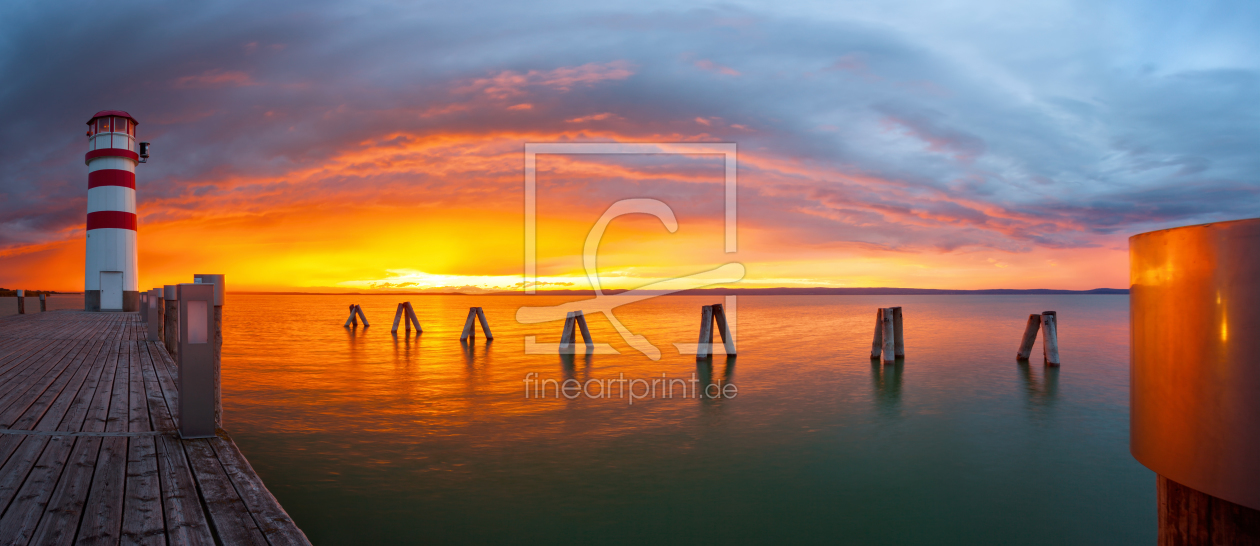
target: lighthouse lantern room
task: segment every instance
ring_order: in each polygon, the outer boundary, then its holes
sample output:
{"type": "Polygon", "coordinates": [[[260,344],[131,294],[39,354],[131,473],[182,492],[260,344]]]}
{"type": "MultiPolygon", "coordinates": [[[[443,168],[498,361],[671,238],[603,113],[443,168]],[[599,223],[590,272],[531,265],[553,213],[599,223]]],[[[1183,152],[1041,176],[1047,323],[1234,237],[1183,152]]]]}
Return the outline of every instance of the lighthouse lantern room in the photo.
{"type": "Polygon", "coordinates": [[[107,110],[96,113],[87,123],[89,146],[85,159],[89,173],[86,227],[85,308],[89,311],[137,311],[139,307],[135,181],[136,166],[147,157],[147,143],[137,143],[135,138],[136,120],[126,112],[107,110]]]}

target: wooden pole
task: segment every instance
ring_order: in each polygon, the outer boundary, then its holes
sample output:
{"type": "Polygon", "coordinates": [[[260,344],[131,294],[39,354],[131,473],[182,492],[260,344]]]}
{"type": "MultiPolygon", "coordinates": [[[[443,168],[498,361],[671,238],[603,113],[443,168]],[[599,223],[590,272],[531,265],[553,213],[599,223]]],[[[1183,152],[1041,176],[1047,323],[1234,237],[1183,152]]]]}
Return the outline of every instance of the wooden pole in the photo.
{"type": "Polygon", "coordinates": [[[1222,545],[1260,544],[1260,511],[1222,499],[1180,484],[1161,475],[1157,475],[1158,535],[1157,544],[1163,546],[1222,545]]]}
{"type": "Polygon", "coordinates": [[[1017,353],[1017,360],[1028,360],[1035,342],[1037,335],[1041,325],[1041,315],[1037,314],[1031,314],[1028,319],[1024,333],[1019,347],[1017,353]]]}
{"type": "Polygon", "coordinates": [[[892,307],[894,327],[894,356],[897,358],[904,358],[905,354],[904,349],[904,341],[903,326],[902,307],[892,307]]]}
{"type": "Polygon", "coordinates": [[[712,306],[702,306],[702,321],[700,329],[697,351],[697,359],[708,358],[712,356],[713,310],[712,306]]]}
{"type": "Polygon", "coordinates": [[[1052,312],[1048,312],[1041,315],[1043,338],[1043,351],[1046,364],[1053,366],[1060,366],[1060,359],[1057,335],[1057,315],[1052,312]]]}
{"type": "Polygon", "coordinates": [[[359,304],[354,304],[354,311],[361,320],[362,320],[364,327],[369,327],[370,324],[363,311],[359,304]]]}
{"type": "Polygon", "coordinates": [[[460,341],[470,338],[476,339],[476,330],[473,323],[476,318],[476,308],[469,308],[469,318],[464,320],[464,333],[460,333],[460,341]]]}
{"type": "Polygon", "coordinates": [[[25,314],[25,310],[24,299],[25,299],[24,290],[16,290],[18,307],[18,314],[25,314]]]}
{"type": "Polygon", "coordinates": [[[39,294],[40,308],[40,312],[46,312],[46,294],[39,294]]]}
{"type": "Polygon", "coordinates": [[[423,332],[419,321],[410,302],[404,302],[406,317],[405,322],[408,321],[413,324],[418,334],[423,332]]]}
{"type": "MultiPolygon", "coordinates": [[[[396,312],[391,329],[391,333],[397,333],[401,321],[403,320],[405,312],[404,303],[398,303],[396,308],[396,312]]],[[[406,330],[409,331],[409,326],[406,330]]]]}
{"type": "Polygon", "coordinates": [[[355,305],[350,303],[349,308],[349,315],[343,326],[349,328],[352,324],[357,327],[358,323],[357,316],[355,312],[355,305]]]}
{"type": "Polygon", "coordinates": [[[482,308],[477,306],[475,309],[477,318],[481,326],[483,332],[488,340],[492,340],[494,339],[489,327],[487,319],[482,308]]]}
{"type": "Polygon", "coordinates": [[[877,310],[873,340],[872,346],[871,359],[878,359],[881,357],[883,346],[883,317],[884,309],[881,308],[877,310]]]}
{"type": "Polygon", "coordinates": [[[571,350],[575,341],[575,337],[574,333],[575,327],[575,323],[574,312],[567,312],[562,331],[559,348],[563,352],[571,350]]]}
{"type": "Polygon", "coordinates": [[[590,333],[582,311],[579,310],[574,312],[574,321],[576,325],[580,330],[585,344],[588,350],[594,349],[593,339],[590,333]]]}
{"type": "Polygon", "coordinates": [[[892,308],[887,308],[883,310],[881,321],[883,328],[882,361],[885,365],[895,363],[895,331],[892,308]]]}
{"type": "Polygon", "coordinates": [[[722,303],[712,305],[714,317],[716,321],[719,333],[723,341],[725,351],[727,356],[734,356],[736,353],[735,341],[730,331],[722,303]]]}

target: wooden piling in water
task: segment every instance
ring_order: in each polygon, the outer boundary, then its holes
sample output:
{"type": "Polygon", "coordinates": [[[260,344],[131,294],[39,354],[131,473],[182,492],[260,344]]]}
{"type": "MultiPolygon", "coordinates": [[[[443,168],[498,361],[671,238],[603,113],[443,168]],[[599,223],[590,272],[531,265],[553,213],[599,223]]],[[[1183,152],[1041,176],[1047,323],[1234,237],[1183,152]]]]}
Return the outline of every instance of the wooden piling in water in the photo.
{"type": "Polygon", "coordinates": [[[487,319],[481,307],[470,307],[460,339],[462,341],[475,337],[475,333],[476,323],[479,322],[483,332],[488,340],[493,340],[493,336],[490,330],[487,319]]]}
{"type": "Polygon", "coordinates": [[[1040,329],[1041,323],[1041,315],[1037,314],[1030,314],[1026,326],[1020,345],[1017,352],[1017,360],[1028,360],[1040,329]]]}
{"type": "Polygon", "coordinates": [[[716,323],[718,331],[722,338],[725,352],[729,356],[736,356],[736,351],[735,340],[730,329],[723,304],[714,304],[710,306],[713,310],[714,319],[716,323]]]}
{"type": "Polygon", "coordinates": [[[895,338],[894,313],[893,308],[885,308],[881,314],[882,334],[882,363],[889,364],[895,363],[896,356],[895,349],[895,338]]]}
{"type": "Polygon", "coordinates": [[[894,334],[894,356],[897,358],[904,358],[905,354],[904,349],[904,336],[902,310],[900,306],[890,308],[893,312],[894,334]]]}
{"type": "Polygon", "coordinates": [[[410,333],[411,327],[414,324],[417,333],[422,333],[423,331],[412,307],[410,302],[403,302],[398,304],[395,317],[392,326],[391,333],[396,333],[401,323],[404,327],[406,333],[410,333]]]}
{"type": "Polygon", "coordinates": [[[561,337],[560,348],[561,352],[571,352],[575,349],[577,333],[580,331],[585,345],[588,351],[594,350],[594,344],[582,311],[579,310],[567,313],[561,337]]]}
{"type": "Polygon", "coordinates": [[[714,327],[716,323],[718,333],[722,339],[725,351],[728,357],[736,355],[736,348],[735,341],[722,304],[714,304],[702,307],[702,321],[697,350],[697,359],[712,357],[714,353],[712,348],[714,327]]]}
{"type": "Polygon", "coordinates": [[[366,316],[358,304],[350,304],[349,309],[349,316],[343,326],[346,327],[351,327],[352,324],[357,327],[359,319],[361,319],[365,327],[370,326],[366,316]]]}
{"type": "Polygon", "coordinates": [[[881,308],[877,310],[872,346],[871,359],[879,359],[883,351],[883,317],[884,309],[881,308]]]}
{"type": "Polygon", "coordinates": [[[702,306],[702,320],[700,328],[697,351],[697,359],[712,357],[713,310],[711,306],[702,306]]]}
{"type": "Polygon", "coordinates": [[[1057,335],[1057,314],[1053,311],[1048,311],[1041,314],[1041,327],[1043,334],[1043,351],[1045,363],[1052,366],[1060,366],[1060,359],[1057,335]]]}

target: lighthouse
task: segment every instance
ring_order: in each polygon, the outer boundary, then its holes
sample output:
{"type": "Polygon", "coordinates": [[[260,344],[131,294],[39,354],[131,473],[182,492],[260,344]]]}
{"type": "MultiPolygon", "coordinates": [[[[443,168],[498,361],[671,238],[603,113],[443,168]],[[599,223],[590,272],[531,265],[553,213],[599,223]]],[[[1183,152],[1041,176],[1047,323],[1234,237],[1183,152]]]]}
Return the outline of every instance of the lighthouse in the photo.
{"type": "Polygon", "coordinates": [[[137,143],[135,137],[136,121],[128,112],[108,110],[96,113],[87,123],[89,148],[84,159],[89,171],[86,227],[85,308],[89,311],[137,311],[139,307],[135,181],[136,166],[147,158],[147,143],[137,143]]]}

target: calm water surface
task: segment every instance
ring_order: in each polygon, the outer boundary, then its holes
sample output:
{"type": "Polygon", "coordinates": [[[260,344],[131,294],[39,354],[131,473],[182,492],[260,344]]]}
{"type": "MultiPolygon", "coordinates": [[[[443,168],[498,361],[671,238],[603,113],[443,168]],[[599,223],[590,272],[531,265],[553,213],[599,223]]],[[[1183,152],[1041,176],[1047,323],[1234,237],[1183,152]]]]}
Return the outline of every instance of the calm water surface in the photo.
{"type": "Polygon", "coordinates": [[[398,296],[230,296],[225,308],[224,391],[225,425],[271,490],[315,544],[368,544],[530,542],[660,543],[1063,544],[1154,543],[1156,528],[1154,476],[1128,454],[1128,296],[928,296],[740,297],[737,304],[739,356],[699,366],[670,343],[695,341],[700,305],[722,302],[718,297],[664,297],[621,308],[617,315],[633,332],[646,335],[665,355],[655,362],[630,349],[602,316],[590,317],[595,341],[611,343],[622,355],[524,355],[524,335],[557,343],[561,324],[521,325],[514,320],[518,306],[560,304],[558,297],[410,296],[425,334],[393,337],[389,330],[398,296]],[[544,379],[683,378],[738,386],[733,399],[682,398],[646,400],[525,398],[524,378],[532,371],[544,379]],[[1016,363],[1013,357],[1029,313],[1059,311],[1062,368],[1016,363]],[[904,306],[907,359],[896,365],[871,364],[869,354],[876,307],[904,306]],[[458,338],[469,306],[483,306],[497,339],[462,346],[458,338]],[[342,328],[349,303],[361,303],[373,327],[342,328]]]}

